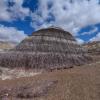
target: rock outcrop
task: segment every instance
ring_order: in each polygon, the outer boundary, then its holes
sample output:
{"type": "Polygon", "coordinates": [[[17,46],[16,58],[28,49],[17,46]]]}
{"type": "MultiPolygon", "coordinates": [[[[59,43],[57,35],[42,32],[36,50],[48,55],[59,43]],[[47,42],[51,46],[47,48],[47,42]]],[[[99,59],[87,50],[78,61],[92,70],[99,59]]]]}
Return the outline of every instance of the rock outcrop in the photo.
{"type": "Polygon", "coordinates": [[[87,49],[88,53],[92,55],[100,55],[100,41],[93,41],[95,42],[88,43],[82,46],[86,48],[84,49],[87,49]]]}
{"type": "Polygon", "coordinates": [[[37,69],[47,69],[45,70],[51,69],[49,70],[58,69],[69,68],[74,66],[76,65],[80,65],[84,64],[89,63],[90,60],[91,62],[91,58],[87,55],[87,51],[79,45],[77,43],[75,39],[70,33],[63,30],[63,29],[51,27],[50,28],[44,29],[42,29],[33,33],[32,35],[25,39],[11,51],[6,52],[4,53],[0,53],[0,64],[1,66],[10,67],[21,67],[37,69]]]}

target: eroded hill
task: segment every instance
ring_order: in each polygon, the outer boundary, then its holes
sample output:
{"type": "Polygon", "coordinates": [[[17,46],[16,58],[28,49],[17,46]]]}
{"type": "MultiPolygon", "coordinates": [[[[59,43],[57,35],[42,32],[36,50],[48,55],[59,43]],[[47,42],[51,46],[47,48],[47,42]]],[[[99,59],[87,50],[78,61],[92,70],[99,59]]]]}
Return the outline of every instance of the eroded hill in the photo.
{"type": "Polygon", "coordinates": [[[7,42],[4,42],[0,41],[0,51],[7,50],[14,48],[16,44],[7,42]]]}
{"type": "Polygon", "coordinates": [[[100,41],[97,41],[89,43],[83,45],[88,51],[89,54],[96,55],[100,54],[100,41]]]}

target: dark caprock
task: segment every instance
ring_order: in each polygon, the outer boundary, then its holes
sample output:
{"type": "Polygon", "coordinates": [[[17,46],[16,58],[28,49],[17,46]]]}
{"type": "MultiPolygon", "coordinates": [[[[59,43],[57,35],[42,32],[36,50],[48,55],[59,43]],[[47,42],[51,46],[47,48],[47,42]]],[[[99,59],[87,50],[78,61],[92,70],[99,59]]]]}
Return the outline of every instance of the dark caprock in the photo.
{"type": "Polygon", "coordinates": [[[87,54],[87,51],[79,45],[77,43],[74,37],[68,32],[67,32],[60,28],[50,27],[51,28],[42,29],[33,33],[32,34],[32,35],[23,40],[23,41],[12,50],[4,53],[0,53],[0,66],[9,67],[23,67],[27,68],[42,69],[63,69],[70,68],[76,65],[80,65],[88,63],[92,60],[91,59],[87,54]]]}

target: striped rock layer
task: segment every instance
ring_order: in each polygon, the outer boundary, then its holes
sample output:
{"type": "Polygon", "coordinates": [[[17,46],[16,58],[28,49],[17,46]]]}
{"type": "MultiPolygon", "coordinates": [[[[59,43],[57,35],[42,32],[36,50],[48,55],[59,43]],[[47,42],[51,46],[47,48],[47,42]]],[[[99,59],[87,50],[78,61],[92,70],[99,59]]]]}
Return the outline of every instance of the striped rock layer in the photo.
{"type": "Polygon", "coordinates": [[[76,65],[80,65],[88,63],[91,59],[87,54],[85,49],[84,49],[79,45],[77,43],[75,39],[70,33],[58,28],[49,28],[45,29],[42,29],[33,33],[32,35],[22,41],[16,48],[11,51],[10,51],[3,53],[0,54],[0,66],[17,67],[33,68],[36,69],[57,69],[68,68],[72,67],[76,65]]]}

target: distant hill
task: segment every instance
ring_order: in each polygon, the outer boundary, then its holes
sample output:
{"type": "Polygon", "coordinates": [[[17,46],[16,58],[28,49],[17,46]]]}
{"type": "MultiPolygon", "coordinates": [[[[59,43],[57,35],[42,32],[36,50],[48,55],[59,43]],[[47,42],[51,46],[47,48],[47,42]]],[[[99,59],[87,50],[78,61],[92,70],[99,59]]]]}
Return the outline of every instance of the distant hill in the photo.
{"type": "Polygon", "coordinates": [[[8,50],[14,48],[16,44],[7,42],[0,41],[0,51],[4,50],[8,50]]]}
{"type": "Polygon", "coordinates": [[[88,43],[83,45],[83,47],[85,47],[88,51],[89,54],[97,55],[100,54],[100,41],[93,41],[95,42],[88,43]]]}

